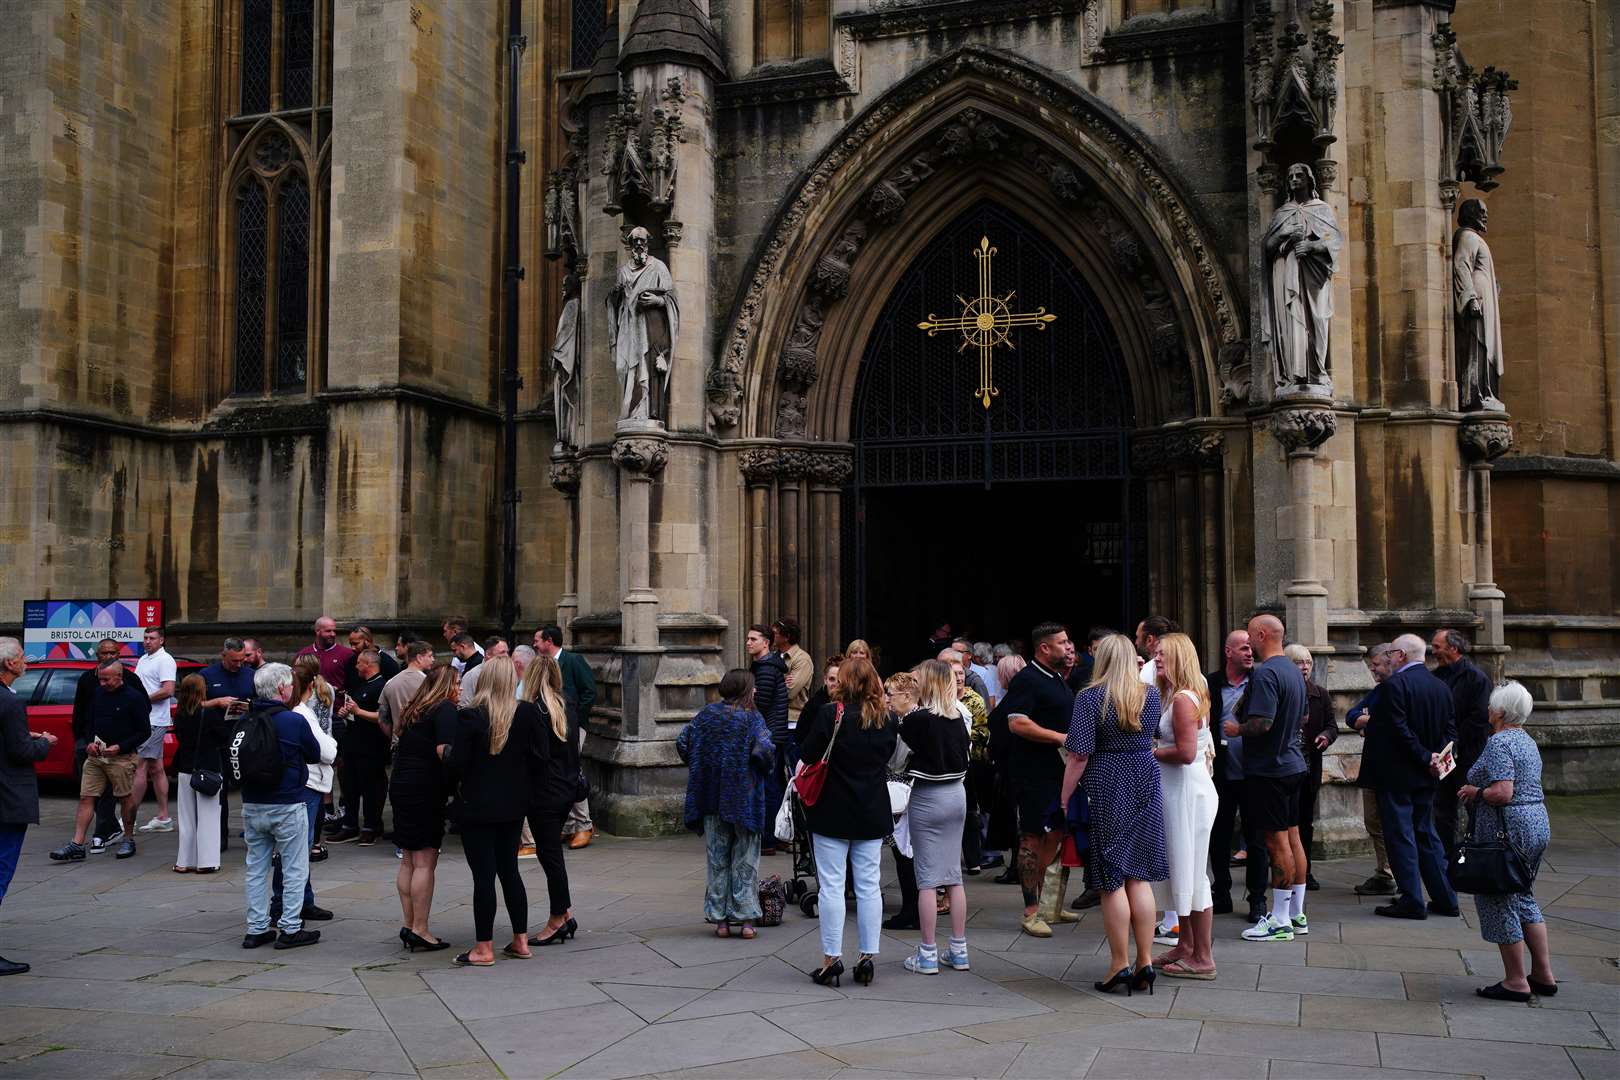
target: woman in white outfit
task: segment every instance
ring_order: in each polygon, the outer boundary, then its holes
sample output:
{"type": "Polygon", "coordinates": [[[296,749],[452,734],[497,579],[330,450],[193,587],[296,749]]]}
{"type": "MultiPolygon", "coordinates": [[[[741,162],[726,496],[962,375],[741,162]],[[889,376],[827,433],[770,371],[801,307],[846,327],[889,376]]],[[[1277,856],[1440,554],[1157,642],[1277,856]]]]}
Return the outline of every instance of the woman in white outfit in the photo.
{"type": "Polygon", "coordinates": [[[1159,763],[1163,793],[1165,841],[1169,864],[1169,879],[1153,884],[1156,901],[1167,913],[1167,923],[1179,915],[1181,934],[1176,946],[1154,960],[1154,966],[1168,977],[1209,980],[1216,978],[1212,947],[1212,899],[1208,873],[1209,839],[1219,802],[1212,778],[1213,746],[1208,688],[1193,644],[1186,635],[1174,632],[1161,638],[1157,654],[1156,677],[1164,707],[1155,741],[1154,755],[1159,763]]]}

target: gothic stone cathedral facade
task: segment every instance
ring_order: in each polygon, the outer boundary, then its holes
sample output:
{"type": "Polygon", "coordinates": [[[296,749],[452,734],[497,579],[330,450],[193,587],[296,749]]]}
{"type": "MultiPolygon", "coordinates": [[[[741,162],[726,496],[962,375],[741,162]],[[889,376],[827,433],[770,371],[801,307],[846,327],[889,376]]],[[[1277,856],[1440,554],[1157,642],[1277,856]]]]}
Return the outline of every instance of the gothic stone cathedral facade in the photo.
{"type": "MultiPolygon", "coordinates": [[[[1486,668],[1526,681],[1555,791],[1620,784],[1620,112],[1616,7],[1587,0],[525,0],[510,26],[511,0],[25,0],[0,50],[0,567],[0,627],[15,627],[25,599],[161,597],[180,651],[206,656],[228,631],[293,645],[317,615],[432,633],[451,610],[497,625],[502,555],[506,111],[510,49],[518,53],[517,491],[519,627],[559,620],[600,677],[586,755],[606,828],[649,833],[677,822],[684,779],[671,740],[741,653],[747,624],[793,615],[818,659],[858,635],[909,663],[942,617],[970,623],[982,638],[1026,637],[1035,617],[1127,627],[1151,611],[1179,619],[1214,667],[1224,631],[1258,608],[1280,612],[1340,701],[1370,684],[1364,649],[1405,629],[1464,628],[1486,668]]],[[[1322,811],[1329,844],[1356,834],[1344,791],[1322,811]]],[[[1354,776],[1358,738],[1336,745],[1329,776],[1354,776]]]]}

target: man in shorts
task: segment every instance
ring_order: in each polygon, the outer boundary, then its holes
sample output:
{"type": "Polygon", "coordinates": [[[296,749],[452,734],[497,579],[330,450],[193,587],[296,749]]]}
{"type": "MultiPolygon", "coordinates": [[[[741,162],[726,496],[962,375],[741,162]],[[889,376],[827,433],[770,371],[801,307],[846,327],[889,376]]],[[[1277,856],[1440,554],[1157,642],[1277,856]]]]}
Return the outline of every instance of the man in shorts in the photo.
{"type": "Polygon", "coordinates": [[[120,860],[136,854],[134,818],[137,807],[133,795],[138,748],[151,737],[151,704],[144,691],[125,686],[123,663],[115,658],[101,662],[96,669],[99,687],[91,702],[90,740],[80,782],[80,797],[73,839],[49,855],[54,861],[82,861],[86,858],[85,839],[95,814],[95,800],[107,791],[120,800],[125,834],[115,854],[120,860]]]}
{"type": "Polygon", "coordinates": [[[139,749],[133,791],[133,805],[138,809],[144,799],[148,784],[153,788],[158,806],[155,816],[139,828],[142,833],[171,832],[175,827],[169,813],[169,782],[164,766],[164,742],[171,725],[171,713],[177,677],[177,665],[164,646],[165,634],[160,627],[148,627],[143,634],[143,654],[137,662],[135,671],[149,700],[149,723],[152,734],[139,749]]]}
{"type": "MultiPolygon", "coordinates": [[[[1061,752],[1073,710],[1074,698],[1061,673],[1073,665],[1074,649],[1064,625],[1044,622],[1031,633],[1035,648],[1034,659],[1009,684],[1003,704],[1009,722],[1007,778],[1016,795],[1020,832],[1018,866],[1025,904],[1021,926],[1024,933],[1039,938],[1052,937],[1051,925],[1040,917],[1046,869],[1056,858],[1064,834],[1060,799],[1064,765],[1061,752]]],[[[1081,917],[1065,909],[1059,896],[1054,904],[1045,905],[1064,922],[1076,922],[1081,917]]]]}
{"type": "Polygon", "coordinates": [[[1269,917],[1243,931],[1243,939],[1258,941],[1287,941],[1309,932],[1304,910],[1308,864],[1299,833],[1300,795],[1308,767],[1300,747],[1300,731],[1306,707],[1306,688],[1298,667],[1284,655],[1284,627],[1280,619],[1268,614],[1251,619],[1247,628],[1255,662],[1247,688],[1234,713],[1242,718],[1224,722],[1223,731],[1228,738],[1243,737],[1244,798],[1242,812],[1264,839],[1271,870],[1272,905],[1269,917]]]}

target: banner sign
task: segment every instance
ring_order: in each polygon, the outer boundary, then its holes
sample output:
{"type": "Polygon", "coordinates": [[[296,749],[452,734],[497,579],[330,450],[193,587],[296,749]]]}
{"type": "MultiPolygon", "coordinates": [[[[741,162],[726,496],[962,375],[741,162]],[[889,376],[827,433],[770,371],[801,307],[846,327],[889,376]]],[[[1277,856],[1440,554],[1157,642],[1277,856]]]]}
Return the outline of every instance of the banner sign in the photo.
{"type": "Polygon", "coordinates": [[[120,600],[51,600],[25,601],[23,650],[30,660],[94,659],[97,645],[103,638],[119,641],[125,656],[139,656],[145,627],[162,626],[163,603],[154,599],[124,599],[120,600]]]}

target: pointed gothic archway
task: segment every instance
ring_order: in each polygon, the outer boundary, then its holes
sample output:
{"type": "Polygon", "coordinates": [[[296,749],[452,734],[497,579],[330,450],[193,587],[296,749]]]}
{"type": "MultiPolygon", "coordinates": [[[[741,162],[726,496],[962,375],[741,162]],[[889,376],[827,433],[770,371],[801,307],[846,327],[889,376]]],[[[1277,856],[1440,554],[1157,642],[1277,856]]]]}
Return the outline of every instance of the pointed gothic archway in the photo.
{"type": "Polygon", "coordinates": [[[1129,457],[1147,481],[1146,515],[1162,523],[1148,543],[1146,595],[1131,603],[1176,615],[1206,641],[1218,631],[1231,575],[1219,528],[1232,496],[1223,467],[1222,413],[1216,368],[1246,340],[1228,268],[1218,257],[1190,201],[1138,133],[1081,88],[998,51],[971,46],[922,69],[873,104],[833,143],[784,202],[746,278],[710,382],[711,411],[719,431],[739,437],[751,542],[742,555],[744,617],[793,611],[818,632],[814,644],[825,652],[844,621],[847,550],[825,538],[842,514],[841,487],[849,480],[858,376],[884,302],[940,231],[973,206],[988,200],[1027,222],[1038,222],[1043,236],[1086,286],[1115,338],[1132,416],[1129,457]]]}

